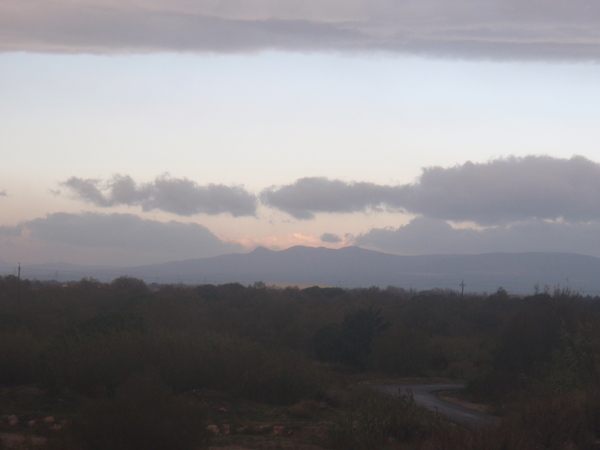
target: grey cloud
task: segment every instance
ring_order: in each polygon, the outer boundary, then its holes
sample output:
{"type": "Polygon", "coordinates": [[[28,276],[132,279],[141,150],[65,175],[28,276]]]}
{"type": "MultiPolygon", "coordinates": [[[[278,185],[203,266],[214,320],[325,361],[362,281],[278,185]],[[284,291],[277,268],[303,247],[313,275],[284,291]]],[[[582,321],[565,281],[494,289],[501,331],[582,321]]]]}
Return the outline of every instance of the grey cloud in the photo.
{"type": "Polygon", "coordinates": [[[100,180],[94,179],[83,179],[75,177],[72,177],[62,184],[73,192],[77,198],[94,204],[98,206],[110,206],[114,204],[110,199],[105,198],[102,192],[99,188],[100,180]]]}
{"type": "Polygon", "coordinates": [[[551,222],[534,219],[506,226],[493,227],[480,230],[474,229],[455,229],[444,221],[419,217],[415,219],[407,225],[394,229],[374,229],[355,238],[356,245],[399,254],[473,254],[495,252],[568,252],[584,254],[600,257],[600,222],[571,224],[564,222],[551,222]]]}
{"type": "Polygon", "coordinates": [[[20,236],[22,231],[22,227],[20,226],[0,226],[0,236],[9,237],[15,237],[20,236]]]}
{"type": "Polygon", "coordinates": [[[243,216],[254,215],[256,208],[256,197],[240,187],[232,187],[221,185],[210,184],[206,186],[199,186],[195,183],[186,179],[174,179],[162,177],[156,180],[153,186],[146,187],[151,193],[149,198],[143,200],[142,205],[145,210],[159,209],[183,215],[192,215],[200,212],[213,215],[227,212],[235,216],[243,216]]]}
{"type": "Polygon", "coordinates": [[[355,237],[355,245],[375,248],[393,253],[406,254],[469,253],[465,250],[456,250],[463,246],[465,240],[464,235],[470,231],[462,230],[453,230],[451,226],[444,221],[419,217],[413,220],[408,224],[397,229],[386,228],[380,229],[373,229],[367,233],[355,237]]]}
{"type": "Polygon", "coordinates": [[[0,197],[5,197],[7,196],[7,192],[5,190],[1,190],[3,191],[0,191],[0,197]]]}
{"type": "Polygon", "coordinates": [[[56,213],[21,224],[30,232],[32,237],[47,243],[66,244],[77,247],[89,247],[101,249],[115,249],[121,251],[133,251],[148,254],[161,255],[164,261],[170,257],[180,259],[198,257],[206,257],[235,252],[242,250],[240,245],[222,241],[205,227],[197,224],[172,221],[167,223],[143,219],[134,215],[126,214],[109,214],[87,213],[80,214],[56,213]]]}
{"type": "Polygon", "coordinates": [[[425,169],[418,182],[410,187],[406,197],[400,201],[407,210],[432,218],[459,221],[472,221],[484,225],[512,222],[531,218],[550,219],[563,218],[570,221],[586,221],[600,219],[600,165],[580,156],[569,159],[559,159],[546,156],[529,156],[524,158],[514,158],[500,159],[480,164],[467,163],[451,168],[436,167],[425,169]]]}
{"type": "Polygon", "coordinates": [[[542,2],[526,2],[514,0],[428,0],[414,1],[366,0],[318,2],[299,0],[284,2],[271,0],[212,2],[192,2],[159,0],[130,3],[110,0],[86,1],[4,0],[0,5],[0,48],[6,51],[16,50],[107,53],[174,51],[215,52],[246,52],[270,49],[298,51],[383,51],[459,58],[588,60],[599,61],[600,54],[600,2],[584,0],[575,3],[565,0],[549,0],[542,2]]]}
{"type": "Polygon", "coordinates": [[[286,212],[299,219],[312,219],[317,212],[342,213],[360,212],[369,209],[401,210],[431,218],[464,222],[471,221],[485,226],[522,221],[534,218],[555,220],[561,218],[569,221],[582,222],[600,219],[600,165],[580,156],[569,159],[561,159],[544,156],[530,156],[522,158],[513,157],[476,164],[470,162],[450,168],[433,167],[425,169],[418,181],[409,185],[389,186],[355,182],[351,183],[323,178],[303,178],[290,185],[269,188],[261,193],[261,200],[268,205],[286,212]]]}
{"type": "Polygon", "coordinates": [[[342,242],[342,240],[338,235],[330,233],[325,233],[320,236],[320,240],[323,242],[332,243],[338,243],[342,242]]]}
{"type": "Polygon", "coordinates": [[[281,19],[274,17],[266,19],[240,20],[232,17],[224,18],[174,10],[168,11],[168,2],[162,10],[141,7],[133,10],[119,5],[99,6],[35,2],[38,6],[34,8],[4,7],[6,14],[0,14],[0,25],[4,50],[25,50],[102,53],[184,51],[207,52],[251,52],[270,49],[307,51],[330,47],[337,48],[360,42],[365,39],[359,31],[340,28],[334,24],[300,19],[281,19]]]}
{"type": "Polygon", "coordinates": [[[139,185],[129,176],[117,175],[105,183],[96,179],[84,179],[73,177],[61,184],[69,189],[77,198],[101,207],[107,207],[119,205],[140,206],[146,211],[157,209],[185,216],[200,214],[214,215],[228,213],[234,216],[247,216],[255,214],[257,198],[241,187],[210,184],[205,186],[201,186],[191,180],[184,178],[173,178],[166,176],[157,177],[153,182],[139,185]]]}
{"type": "Polygon", "coordinates": [[[286,212],[298,219],[313,219],[315,213],[321,212],[336,213],[347,213],[364,211],[369,208],[378,209],[382,204],[387,203],[393,205],[395,191],[404,189],[363,182],[353,182],[349,183],[338,180],[330,180],[324,177],[308,177],[297,180],[294,184],[278,187],[274,186],[266,189],[261,193],[260,197],[263,203],[286,212]]]}

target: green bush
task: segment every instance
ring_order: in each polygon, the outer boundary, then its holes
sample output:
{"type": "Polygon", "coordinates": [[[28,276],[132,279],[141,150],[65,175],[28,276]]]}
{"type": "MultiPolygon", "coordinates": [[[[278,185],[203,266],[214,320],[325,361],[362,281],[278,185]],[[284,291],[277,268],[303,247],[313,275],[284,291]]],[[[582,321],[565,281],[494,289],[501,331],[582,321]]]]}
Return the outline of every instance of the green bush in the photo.
{"type": "Polygon", "coordinates": [[[121,384],[133,376],[143,374],[147,366],[147,341],[142,333],[135,331],[76,334],[63,335],[53,340],[42,354],[43,368],[45,379],[49,386],[55,390],[69,389],[91,396],[100,388],[113,392],[121,384]]]}
{"type": "Polygon", "coordinates": [[[41,349],[41,343],[37,340],[29,333],[25,331],[15,330],[0,331],[0,385],[13,385],[30,383],[34,382],[39,363],[38,355],[41,349]]]}
{"type": "Polygon", "coordinates": [[[383,448],[390,440],[403,443],[411,442],[429,436],[441,427],[442,421],[440,416],[415,405],[412,395],[390,395],[368,388],[359,390],[354,394],[350,413],[341,413],[329,426],[329,434],[330,446],[335,449],[355,450],[383,448]]]}
{"type": "Polygon", "coordinates": [[[290,404],[302,398],[310,398],[326,388],[327,378],[317,363],[310,361],[298,353],[280,350],[270,350],[261,345],[242,338],[209,332],[162,329],[91,332],[68,334],[54,340],[43,353],[44,369],[47,381],[54,390],[70,389],[93,397],[99,388],[114,392],[121,383],[133,376],[153,372],[158,373],[166,384],[177,392],[182,392],[202,388],[222,390],[243,398],[267,403],[290,404]]]}
{"type": "Polygon", "coordinates": [[[587,395],[581,394],[563,396],[544,400],[532,399],[508,405],[500,426],[478,429],[473,431],[457,428],[448,428],[429,439],[420,449],[425,450],[443,449],[448,450],[544,450],[589,449],[597,448],[594,443],[598,430],[600,415],[600,395],[592,393],[587,395]]]}
{"type": "Polygon", "coordinates": [[[208,448],[209,434],[202,420],[201,409],[189,400],[174,396],[169,389],[152,377],[134,377],[118,389],[114,397],[89,401],[80,416],[76,419],[50,444],[51,448],[68,450],[72,449],[87,450],[132,450],[136,449],[153,450],[180,450],[208,448]]]}

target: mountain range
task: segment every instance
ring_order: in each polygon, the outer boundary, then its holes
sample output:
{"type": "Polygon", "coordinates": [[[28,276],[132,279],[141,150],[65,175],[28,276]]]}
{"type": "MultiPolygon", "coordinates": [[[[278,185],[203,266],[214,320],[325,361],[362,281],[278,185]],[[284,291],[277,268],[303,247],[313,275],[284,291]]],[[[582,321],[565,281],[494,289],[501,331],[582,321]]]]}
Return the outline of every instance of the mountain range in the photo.
{"type": "MultiPolygon", "coordinates": [[[[267,284],[308,286],[313,285],[337,286],[347,288],[377,286],[381,287],[394,286],[423,290],[438,288],[460,290],[464,280],[466,292],[494,292],[501,286],[510,293],[521,294],[533,293],[537,284],[540,291],[566,288],[585,295],[600,295],[600,258],[570,253],[493,253],[473,255],[437,255],[403,256],[368,250],[357,247],[347,247],[338,250],[297,246],[281,251],[273,251],[260,247],[247,254],[230,254],[210,258],[196,259],[133,267],[82,266],[62,263],[25,266],[20,270],[22,278],[65,281],[91,277],[107,282],[119,276],[130,276],[143,279],[148,283],[218,284],[236,282],[246,285],[261,281],[267,284]]],[[[16,275],[16,268],[0,262],[0,273],[16,275]]]]}

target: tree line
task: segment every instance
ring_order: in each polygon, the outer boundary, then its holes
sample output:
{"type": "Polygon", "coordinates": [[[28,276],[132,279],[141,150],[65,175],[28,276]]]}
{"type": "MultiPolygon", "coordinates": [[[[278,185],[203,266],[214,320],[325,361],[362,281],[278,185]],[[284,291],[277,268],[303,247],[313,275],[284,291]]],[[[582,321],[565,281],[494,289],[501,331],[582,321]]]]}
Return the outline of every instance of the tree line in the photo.
{"type": "Polygon", "coordinates": [[[67,284],[45,283],[8,276],[0,278],[0,386],[37,385],[52,392],[73,392],[90,399],[113,398],[135,377],[150,377],[175,395],[200,389],[218,390],[237,397],[270,404],[290,405],[303,399],[327,400],[329,390],[340,377],[366,375],[381,377],[439,377],[466,380],[471,397],[501,403],[525,394],[543,398],[587,391],[600,380],[600,300],[558,289],[522,297],[510,296],[501,287],[494,295],[463,295],[447,290],[417,292],[396,287],[349,289],[312,287],[276,289],[259,282],[247,287],[237,283],[218,285],[149,285],[138,279],[122,277],[106,284],[90,278],[67,284]]]}

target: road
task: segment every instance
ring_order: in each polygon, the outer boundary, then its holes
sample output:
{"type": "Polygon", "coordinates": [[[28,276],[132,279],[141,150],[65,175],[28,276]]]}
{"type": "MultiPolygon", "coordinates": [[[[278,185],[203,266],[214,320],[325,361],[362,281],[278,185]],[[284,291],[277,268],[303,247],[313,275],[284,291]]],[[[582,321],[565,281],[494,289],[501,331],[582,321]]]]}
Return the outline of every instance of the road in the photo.
{"type": "Polygon", "coordinates": [[[488,425],[495,425],[500,422],[500,418],[469,408],[439,399],[432,393],[440,391],[464,389],[464,384],[414,384],[406,385],[390,384],[374,386],[375,388],[391,394],[397,394],[399,393],[406,394],[411,391],[416,404],[440,413],[447,417],[451,421],[465,427],[473,429],[488,425]]]}

